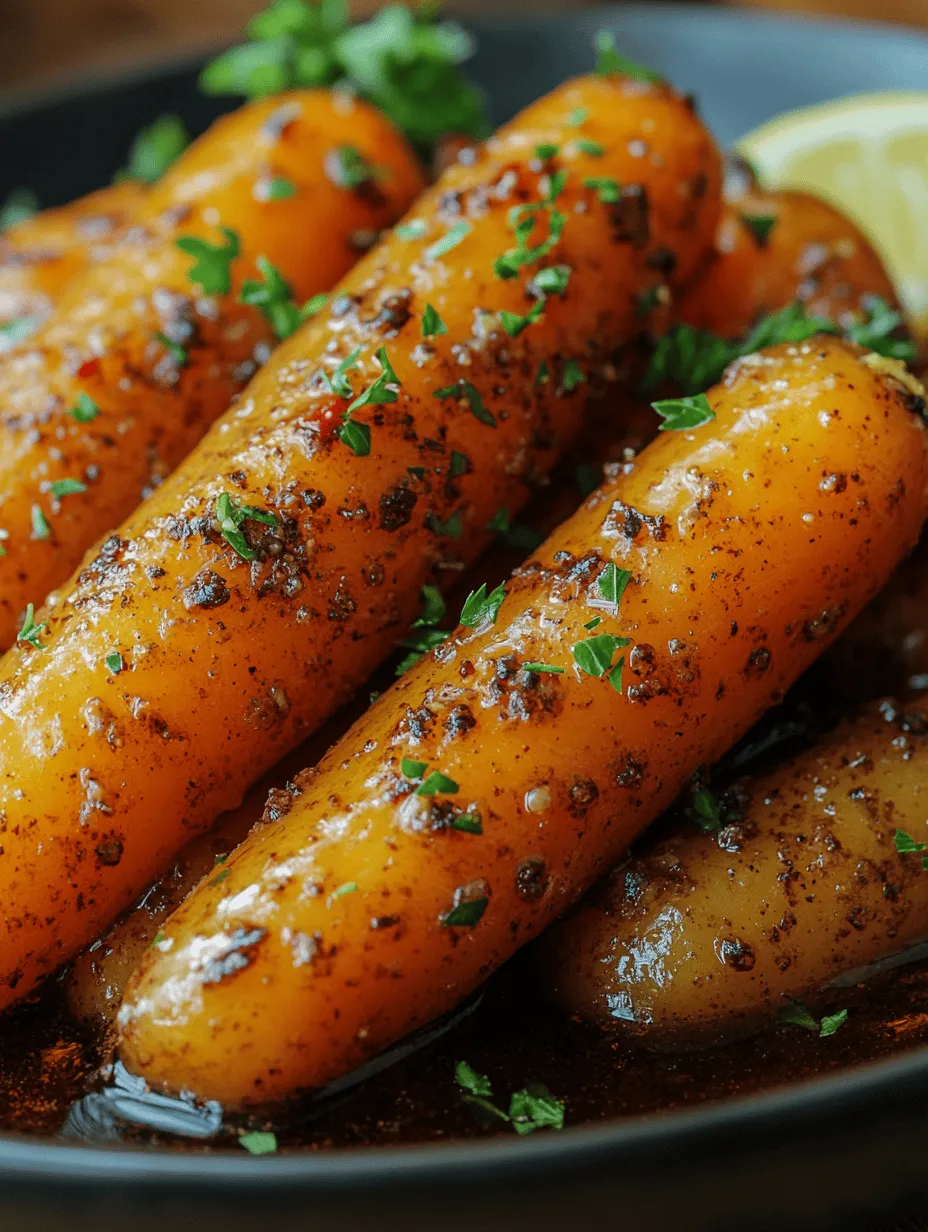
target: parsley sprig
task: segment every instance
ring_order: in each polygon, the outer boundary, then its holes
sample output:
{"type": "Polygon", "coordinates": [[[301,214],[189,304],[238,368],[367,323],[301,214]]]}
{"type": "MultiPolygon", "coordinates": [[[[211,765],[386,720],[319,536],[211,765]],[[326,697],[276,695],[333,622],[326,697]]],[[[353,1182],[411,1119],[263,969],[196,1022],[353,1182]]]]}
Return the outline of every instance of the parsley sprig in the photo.
{"type": "Polygon", "coordinates": [[[37,625],[34,622],[34,604],[28,603],[22,626],[17,634],[17,641],[27,642],[35,648],[42,648],[42,644],[39,639],[46,626],[44,622],[37,625]]]}
{"type": "Polygon", "coordinates": [[[505,598],[505,582],[501,584],[488,593],[486,583],[482,583],[478,589],[469,593],[461,611],[460,623],[466,627],[474,628],[486,623],[490,624],[495,623],[501,606],[505,598]]]}
{"type": "Polygon", "coordinates": [[[904,830],[897,829],[894,835],[894,843],[896,851],[900,854],[922,854],[922,870],[928,870],[928,842],[919,842],[904,830]]]}
{"type": "Polygon", "coordinates": [[[137,180],[147,184],[154,184],[186,149],[190,141],[190,136],[182,119],[177,114],[163,114],[150,125],[140,130],[134,139],[130,149],[127,167],[116,174],[113,180],[117,182],[127,179],[137,180]]]}
{"type": "Polygon", "coordinates": [[[277,514],[248,505],[238,505],[227,492],[223,492],[216,498],[216,516],[223,537],[241,558],[249,561],[256,558],[257,553],[248,543],[240,528],[247,518],[269,526],[278,526],[277,514]]]}
{"type": "Polygon", "coordinates": [[[831,1015],[824,1016],[819,1020],[815,1018],[804,1004],[800,1001],[789,998],[790,1004],[780,1011],[779,1017],[781,1021],[795,1025],[817,1032],[820,1038],[826,1038],[835,1034],[845,1023],[848,1017],[848,1009],[843,1009],[831,1015]]]}
{"type": "Polygon", "coordinates": [[[562,1129],[564,1122],[564,1103],[556,1098],[542,1084],[532,1084],[511,1094],[508,1113],[491,1100],[492,1086],[488,1077],[480,1074],[465,1061],[459,1061],[455,1068],[455,1081],[466,1093],[461,1097],[465,1102],[500,1120],[510,1123],[515,1131],[522,1136],[543,1128],[562,1129]]]}
{"type": "Polygon", "coordinates": [[[221,226],[219,230],[225,237],[225,244],[212,244],[198,236],[182,236],[175,241],[176,247],[195,259],[188,276],[192,284],[200,286],[205,295],[228,294],[231,288],[231,262],[240,255],[239,237],[235,231],[221,226]]]}

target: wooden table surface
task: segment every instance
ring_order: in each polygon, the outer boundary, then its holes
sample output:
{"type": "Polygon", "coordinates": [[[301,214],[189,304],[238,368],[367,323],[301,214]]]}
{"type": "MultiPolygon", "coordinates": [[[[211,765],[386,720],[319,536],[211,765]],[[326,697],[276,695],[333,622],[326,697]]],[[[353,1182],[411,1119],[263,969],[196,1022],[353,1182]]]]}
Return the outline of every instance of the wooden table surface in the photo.
{"type": "MultiPolygon", "coordinates": [[[[91,67],[107,69],[182,50],[194,50],[237,36],[248,16],[265,0],[32,0],[0,0],[0,88],[41,80],[91,67]]],[[[729,0],[750,7],[862,17],[873,17],[928,27],[928,0],[867,0],[729,0]]],[[[534,11],[580,5],[584,0],[450,0],[448,11],[461,14],[483,11],[534,11]]],[[[360,12],[376,7],[376,0],[357,0],[353,7],[360,12]]]]}

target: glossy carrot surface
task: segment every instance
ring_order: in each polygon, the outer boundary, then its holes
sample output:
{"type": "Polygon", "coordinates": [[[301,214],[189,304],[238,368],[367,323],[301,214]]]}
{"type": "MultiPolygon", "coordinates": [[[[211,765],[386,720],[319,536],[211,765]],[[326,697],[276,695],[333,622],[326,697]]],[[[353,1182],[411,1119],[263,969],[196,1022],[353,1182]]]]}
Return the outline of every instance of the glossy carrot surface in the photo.
{"type": "Polygon", "coordinates": [[[17,645],[0,666],[0,808],[5,819],[0,895],[5,924],[3,992],[9,1002],[98,934],[161,870],[182,844],[239,800],[245,788],[357,688],[409,627],[425,580],[452,578],[492,535],[488,525],[501,506],[517,508],[580,427],[589,398],[620,378],[623,344],[645,326],[668,265],[687,278],[712,240],[720,202],[718,154],[686,103],[664,87],[599,76],[566,85],[522,114],[469,162],[451,168],[395,232],[363,260],[339,286],[328,310],[286,342],[197,450],[97,552],[34,620],[48,627],[17,645]],[[613,178],[622,189],[611,202],[584,184],[591,172],[613,178]]]}
{"type": "Polygon", "coordinates": [[[12,643],[28,602],[37,605],[68,575],[94,540],[114,527],[173,469],[246,384],[277,338],[261,311],[236,299],[246,281],[257,279],[256,259],[262,255],[283,275],[300,305],[310,294],[327,289],[355,262],[361,249],[406,209],[423,184],[411,149],[384,117],[367,105],[326,91],[304,91],[245,107],[217,122],[147,194],[132,233],[111,255],[69,283],[45,327],[0,363],[0,526],[4,556],[0,557],[0,648],[12,643]],[[189,251],[190,242],[211,245],[206,254],[189,251]]]}
{"type": "Polygon", "coordinates": [[[7,349],[19,338],[34,333],[48,317],[67,284],[90,265],[107,258],[144,200],[145,187],[136,182],[127,180],[91,194],[63,207],[43,210],[0,234],[0,351],[7,349]]]}
{"type": "Polygon", "coordinates": [[[790,684],[880,586],[919,532],[928,476],[924,429],[904,370],[829,338],[761,353],[734,366],[708,397],[715,419],[691,430],[666,431],[620,476],[597,491],[512,579],[505,593],[379,699],[325,758],[281,822],[259,828],[165,925],[163,941],[145,956],[120,1012],[122,1060],[157,1088],[186,1090],[236,1106],[261,1104],[328,1083],[462,1000],[510,955],[560,914],[669,803],[700,764],[716,759],[790,684]]]}

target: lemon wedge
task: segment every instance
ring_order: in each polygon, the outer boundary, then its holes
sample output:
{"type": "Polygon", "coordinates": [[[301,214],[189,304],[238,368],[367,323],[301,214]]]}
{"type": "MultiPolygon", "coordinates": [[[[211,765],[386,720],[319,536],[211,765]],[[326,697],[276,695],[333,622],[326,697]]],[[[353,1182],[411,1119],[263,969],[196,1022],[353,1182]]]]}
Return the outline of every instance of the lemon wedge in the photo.
{"type": "Polygon", "coordinates": [[[886,92],[855,95],[830,103],[787,112],[746,135],[737,147],[755,168],[764,187],[806,190],[828,201],[857,223],[880,253],[894,281],[913,328],[920,339],[928,342],[928,92],[886,92]]]}

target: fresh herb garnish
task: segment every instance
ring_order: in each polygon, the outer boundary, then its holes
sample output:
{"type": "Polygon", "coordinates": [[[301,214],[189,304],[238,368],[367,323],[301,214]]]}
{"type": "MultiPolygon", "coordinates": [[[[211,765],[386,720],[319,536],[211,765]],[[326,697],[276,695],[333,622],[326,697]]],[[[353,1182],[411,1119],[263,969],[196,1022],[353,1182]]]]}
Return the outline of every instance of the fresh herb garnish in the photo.
{"type": "Polygon", "coordinates": [[[578,127],[585,123],[589,117],[589,112],[587,108],[581,107],[573,110],[568,114],[567,124],[571,127],[578,127]]]}
{"type": "Polygon", "coordinates": [[[479,392],[473,384],[466,380],[460,379],[453,384],[435,391],[434,396],[442,400],[453,397],[458,398],[462,397],[466,398],[471,411],[478,421],[488,426],[496,427],[496,421],[492,413],[487,410],[479,392]]]}
{"type": "Polygon", "coordinates": [[[225,244],[211,244],[202,238],[194,236],[183,236],[175,240],[175,246],[195,260],[188,274],[190,282],[200,286],[205,295],[228,294],[231,288],[231,262],[240,255],[240,245],[237,232],[225,227],[218,227],[225,237],[225,244]]]}
{"type": "Polygon", "coordinates": [[[421,319],[421,332],[423,337],[429,337],[447,334],[447,328],[436,309],[430,304],[427,303],[421,319]]]}
{"type": "Polygon", "coordinates": [[[78,480],[70,478],[63,478],[63,479],[52,481],[49,485],[49,490],[52,496],[59,499],[67,495],[78,494],[86,491],[86,485],[78,480]]]}
{"type": "Polygon", "coordinates": [[[381,173],[378,168],[374,167],[356,147],[349,145],[343,145],[332,150],[326,161],[326,166],[330,171],[330,177],[338,186],[349,190],[353,190],[378,178],[381,173]]]}
{"type": "Polygon", "coordinates": [[[393,232],[402,239],[407,240],[412,240],[424,237],[428,229],[427,225],[422,219],[413,219],[408,222],[397,224],[393,232]]]}
{"type": "Polygon", "coordinates": [[[463,832],[476,835],[482,835],[483,831],[481,818],[475,813],[465,813],[457,816],[451,823],[451,828],[463,832]]]}
{"type": "Polygon", "coordinates": [[[758,247],[762,248],[766,247],[771,232],[777,221],[777,215],[758,215],[740,214],[740,220],[749,229],[758,247]]]}
{"type": "Polygon", "coordinates": [[[601,157],[605,152],[605,148],[601,143],[584,138],[579,138],[574,143],[575,147],[581,152],[591,157],[601,157]]]}
{"type": "Polygon", "coordinates": [[[411,779],[418,780],[423,777],[427,769],[427,763],[403,757],[401,760],[401,771],[404,777],[411,779]]]}
{"type": "Polygon", "coordinates": [[[465,454],[453,449],[450,458],[449,473],[452,478],[458,478],[470,471],[471,465],[469,457],[465,454]]]}
{"type": "Polygon", "coordinates": [[[291,198],[297,194],[297,186],[291,181],[282,177],[273,177],[269,181],[260,181],[261,199],[269,201],[283,200],[291,198]]]}
{"type": "Polygon", "coordinates": [[[46,626],[44,622],[38,625],[34,624],[34,604],[28,603],[22,626],[17,634],[17,641],[26,642],[36,648],[43,648],[39,640],[41,633],[45,630],[46,626]]]}
{"type": "Polygon", "coordinates": [[[556,1098],[541,1084],[534,1084],[513,1093],[510,1099],[508,1113],[492,1101],[492,1086],[487,1076],[479,1074],[467,1062],[459,1061],[455,1068],[455,1080],[465,1093],[462,1097],[464,1101],[499,1119],[510,1123],[517,1133],[524,1135],[542,1128],[562,1129],[564,1122],[564,1103],[556,1098]]]}
{"type": "Polygon", "coordinates": [[[423,254],[426,261],[433,261],[445,255],[457,247],[471,231],[471,226],[467,221],[462,219],[453,226],[447,233],[425,249],[423,254]]]}
{"type": "Polygon", "coordinates": [[[444,618],[446,611],[446,606],[443,596],[437,586],[426,584],[421,588],[422,610],[413,623],[412,628],[437,626],[444,618]]]}
{"type": "Polygon", "coordinates": [[[343,896],[357,891],[359,887],[356,882],[345,882],[336,888],[332,894],[332,899],[337,899],[343,896]]]}
{"type": "Polygon", "coordinates": [[[275,1153],[278,1149],[278,1141],[275,1133],[268,1131],[256,1131],[240,1135],[239,1143],[250,1155],[261,1156],[275,1153]]]}
{"type": "Polygon", "coordinates": [[[188,354],[184,347],[168,338],[162,331],[156,331],[153,336],[154,340],[160,344],[169,354],[177,367],[184,367],[188,361],[188,354]]]}
{"type": "Polygon", "coordinates": [[[585,375],[578,362],[574,359],[568,359],[564,365],[561,386],[563,392],[567,393],[571,392],[586,380],[585,375]]]}
{"type": "Polygon", "coordinates": [[[504,310],[500,312],[500,320],[507,334],[514,338],[519,336],[523,330],[540,319],[543,314],[545,305],[544,299],[538,299],[526,315],[520,315],[504,310]]]}
{"type": "Polygon", "coordinates": [[[497,510],[487,525],[487,529],[502,536],[507,545],[514,549],[529,552],[534,551],[543,541],[543,536],[527,526],[511,522],[508,509],[504,506],[497,510]]]}
{"type": "MultiPolygon", "coordinates": [[[[911,854],[928,853],[928,842],[919,842],[906,832],[898,828],[894,835],[895,850],[900,854],[911,854]]],[[[922,870],[928,870],[928,854],[922,854],[922,870]]]]}
{"type": "Polygon", "coordinates": [[[545,294],[558,294],[563,295],[566,291],[572,271],[571,266],[560,264],[541,269],[532,280],[532,288],[545,294]]]}
{"type": "Polygon", "coordinates": [[[846,1021],[848,1017],[848,1009],[843,1009],[834,1014],[825,1016],[820,1020],[816,1019],[802,1002],[790,998],[790,1004],[780,1011],[779,1018],[783,1021],[817,1032],[820,1038],[826,1038],[835,1034],[846,1021]]]}
{"type": "Polygon", "coordinates": [[[867,298],[868,319],[862,323],[851,324],[845,331],[849,340],[887,357],[908,363],[915,359],[917,348],[912,340],[891,336],[905,323],[901,314],[895,310],[881,297],[872,296],[867,298]]]}
{"type": "Polygon", "coordinates": [[[412,634],[400,641],[398,645],[410,651],[395,668],[395,676],[401,676],[419,661],[426,654],[445,641],[450,633],[440,629],[425,629],[421,632],[412,634]]]}
{"type": "Polygon", "coordinates": [[[395,387],[399,387],[400,382],[391,364],[385,348],[381,346],[376,353],[376,357],[382,369],[381,374],[359,395],[351,403],[345,412],[348,417],[356,410],[368,405],[380,405],[397,402],[398,393],[395,387]]]}
{"type": "Polygon", "coordinates": [[[456,794],[459,790],[459,786],[453,779],[438,771],[431,771],[415,790],[415,795],[425,797],[431,797],[437,794],[456,794]]]}
{"type": "Polygon", "coordinates": [[[81,391],[74,406],[69,410],[69,414],[77,421],[81,423],[91,423],[100,412],[100,408],[90,396],[81,391]]]}
{"type": "Polygon", "coordinates": [[[614,664],[615,651],[629,645],[630,639],[609,634],[599,634],[575,643],[571,649],[576,664],[585,674],[598,678],[605,676],[616,692],[621,692],[622,684],[622,669],[624,665],[624,655],[614,664]]]}
{"type": "Polygon", "coordinates": [[[617,606],[621,601],[624,592],[632,577],[631,572],[616,566],[613,562],[609,562],[598,576],[597,583],[601,597],[608,602],[617,606]]]}
{"type": "Polygon", "coordinates": [[[330,376],[326,376],[327,383],[331,391],[338,396],[347,399],[353,398],[353,390],[347,373],[357,366],[357,361],[361,353],[362,348],[358,347],[340,361],[330,376]]]}
{"type": "Polygon", "coordinates": [[[438,536],[455,540],[459,538],[462,532],[462,510],[458,509],[443,521],[435,514],[430,512],[427,516],[426,523],[428,529],[438,536]]]}
{"type": "Polygon", "coordinates": [[[600,202],[607,204],[617,204],[621,199],[620,187],[617,181],[611,177],[588,177],[583,182],[585,187],[596,191],[600,202]]]}
{"type": "Polygon", "coordinates": [[[521,664],[522,670],[532,673],[541,674],[565,674],[565,668],[553,665],[537,662],[528,662],[521,664]]]}
{"type": "Polygon", "coordinates": [[[177,114],[163,114],[149,126],[140,130],[134,139],[130,149],[127,167],[114,177],[116,181],[127,179],[137,180],[147,184],[154,184],[187,148],[190,138],[182,119],[177,114]]]}
{"type": "Polygon", "coordinates": [[[491,624],[495,623],[501,606],[505,598],[505,582],[501,584],[489,593],[485,582],[476,590],[470,592],[463,606],[460,617],[460,623],[467,627],[474,628],[487,621],[491,624]]]}
{"type": "Polygon", "coordinates": [[[510,208],[507,220],[515,235],[516,245],[494,260],[494,271],[501,279],[511,279],[518,276],[522,268],[548,255],[560,240],[566,220],[566,214],[553,207],[553,202],[566,181],[566,173],[559,172],[549,178],[548,189],[545,199],[538,203],[517,205],[510,208]],[[532,236],[538,217],[545,212],[548,217],[548,237],[535,245],[529,245],[528,240],[532,236]]]}
{"type": "Polygon", "coordinates": [[[660,431],[674,431],[694,429],[715,419],[715,415],[704,393],[690,396],[653,402],[652,407],[663,420],[659,428],[660,431]]]}
{"type": "Polygon", "coordinates": [[[25,339],[35,332],[41,324],[41,318],[33,316],[22,316],[13,319],[0,326],[0,344],[10,347],[25,339]]]}
{"type": "Polygon", "coordinates": [[[105,663],[108,669],[111,673],[116,674],[123,670],[124,665],[122,657],[119,652],[114,651],[106,655],[105,659],[105,663]]]}
{"type": "Polygon", "coordinates": [[[317,315],[325,307],[328,302],[329,296],[327,292],[318,292],[309,299],[304,305],[302,309],[303,320],[307,320],[317,315]]]}
{"type": "Polygon", "coordinates": [[[488,900],[485,896],[460,902],[441,918],[441,924],[446,927],[474,927],[480,921],[488,905],[488,900]]]}
{"type": "Polygon", "coordinates": [[[51,534],[51,527],[41,507],[37,503],[31,506],[31,516],[32,538],[36,540],[47,540],[51,534]]]}
{"type": "Polygon", "coordinates": [[[602,617],[598,616],[594,616],[591,620],[584,622],[583,627],[586,631],[591,631],[598,627],[602,622],[602,617]]]}
{"type": "Polygon", "coordinates": [[[699,828],[706,832],[712,832],[721,828],[723,823],[722,808],[716,796],[705,786],[694,786],[692,793],[692,806],[699,828]]]}
{"type": "Polygon", "coordinates": [[[600,75],[620,74],[642,82],[653,84],[660,83],[664,80],[661,74],[624,56],[617,51],[614,37],[609,31],[601,30],[596,34],[594,43],[597,54],[596,72],[600,75]]]}
{"type": "Polygon", "coordinates": [[[256,263],[261,279],[248,279],[243,282],[238,298],[241,303],[257,307],[271,326],[278,339],[286,339],[297,329],[304,319],[303,313],[293,300],[291,287],[278,269],[265,256],[258,256],[256,263]]]}
{"type": "Polygon", "coordinates": [[[337,434],[340,441],[358,457],[366,457],[370,455],[371,449],[371,431],[369,425],[357,422],[346,418],[338,429],[337,434]]]}
{"type": "Polygon", "coordinates": [[[4,231],[25,221],[35,215],[38,209],[38,197],[32,190],[25,188],[17,188],[10,192],[0,210],[0,232],[4,231]]]}
{"type": "Polygon", "coordinates": [[[240,528],[247,518],[270,526],[278,526],[278,519],[274,513],[246,505],[238,505],[227,492],[223,492],[216,498],[216,517],[223,537],[243,560],[253,560],[258,555],[250,546],[240,528]]]}

